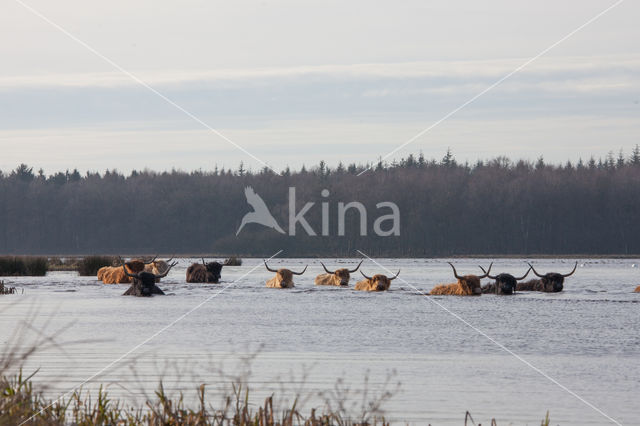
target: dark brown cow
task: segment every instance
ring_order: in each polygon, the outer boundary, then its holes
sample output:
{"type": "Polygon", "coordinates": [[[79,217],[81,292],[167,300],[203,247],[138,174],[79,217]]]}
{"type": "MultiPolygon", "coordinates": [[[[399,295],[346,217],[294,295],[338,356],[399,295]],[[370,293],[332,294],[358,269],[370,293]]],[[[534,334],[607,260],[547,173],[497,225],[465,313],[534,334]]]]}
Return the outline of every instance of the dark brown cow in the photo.
{"type": "Polygon", "coordinates": [[[577,266],[577,262],[576,262],[572,271],[567,274],[563,274],[552,272],[541,275],[535,270],[531,264],[529,265],[536,276],[537,276],[541,279],[535,279],[522,283],[518,283],[516,287],[517,291],[529,291],[552,292],[561,292],[563,288],[564,279],[575,273],[577,266]]]}
{"type": "Polygon", "coordinates": [[[186,269],[186,281],[190,283],[218,283],[221,278],[221,270],[223,266],[222,264],[216,261],[206,263],[202,258],[202,264],[194,263],[186,269]]]}

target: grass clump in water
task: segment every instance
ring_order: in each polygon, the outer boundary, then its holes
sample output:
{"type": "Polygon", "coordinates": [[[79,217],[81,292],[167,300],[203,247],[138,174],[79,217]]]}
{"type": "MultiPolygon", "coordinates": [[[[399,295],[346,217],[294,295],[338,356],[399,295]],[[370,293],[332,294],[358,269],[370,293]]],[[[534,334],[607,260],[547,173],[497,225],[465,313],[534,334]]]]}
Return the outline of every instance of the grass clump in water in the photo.
{"type": "Polygon", "coordinates": [[[0,276],[42,276],[46,275],[48,268],[48,260],[44,257],[31,257],[23,256],[25,257],[11,256],[2,256],[0,259],[0,276]]]}
{"type": "Polygon", "coordinates": [[[107,266],[113,266],[117,264],[117,258],[110,256],[87,256],[78,262],[76,269],[80,276],[95,276],[100,268],[107,266]]]}

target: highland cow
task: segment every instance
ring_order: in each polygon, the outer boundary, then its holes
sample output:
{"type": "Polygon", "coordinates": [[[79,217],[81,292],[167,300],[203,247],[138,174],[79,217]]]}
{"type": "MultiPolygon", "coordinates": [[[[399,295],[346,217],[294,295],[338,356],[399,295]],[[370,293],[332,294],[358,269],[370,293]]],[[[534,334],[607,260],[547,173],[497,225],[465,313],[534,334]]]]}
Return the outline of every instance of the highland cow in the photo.
{"type": "MultiPolygon", "coordinates": [[[[97,272],[98,279],[102,280],[104,284],[128,284],[132,282],[131,277],[124,273],[122,267],[103,267],[97,272]]],[[[146,263],[141,260],[136,259],[123,263],[129,273],[134,274],[141,272],[145,269],[146,263]]]]}
{"type": "Polygon", "coordinates": [[[148,297],[154,295],[162,295],[166,294],[156,285],[156,279],[164,278],[177,263],[177,261],[169,265],[166,271],[162,274],[157,275],[143,270],[136,274],[130,274],[123,263],[122,268],[123,273],[133,280],[133,284],[129,288],[123,295],[142,297],[148,297]]]}
{"type": "Polygon", "coordinates": [[[469,275],[459,276],[453,264],[448,262],[451,267],[452,267],[454,275],[458,282],[449,284],[442,284],[438,285],[431,290],[430,295],[455,295],[460,296],[481,295],[482,291],[480,280],[486,277],[490,271],[492,266],[492,262],[485,274],[480,276],[476,275],[469,275]]]}
{"type": "Polygon", "coordinates": [[[359,268],[363,261],[361,261],[355,269],[351,270],[347,268],[340,268],[334,271],[329,271],[324,264],[320,262],[327,274],[318,275],[315,279],[315,285],[342,286],[348,286],[350,279],[350,274],[356,272],[359,268]]]}
{"type": "Polygon", "coordinates": [[[395,274],[396,275],[390,278],[385,275],[381,274],[377,274],[372,277],[367,276],[361,270],[361,273],[365,279],[357,282],[355,286],[355,290],[362,291],[385,291],[389,290],[392,281],[399,276],[400,270],[395,274]]]}
{"type": "Polygon", "coordinates": [[[516,290],[517,282],[524,279],[528,275],[531,270],[531,266],[522,277],[514,277],[512,274],[504,273],[492,276],[481,267],[480,267],[487,275],[488,278],[496,280],[494,283],[487,284],[482,287],[482,293],[491,293],[499,295],[512,295],[516,290]]]}
{"type": "Polygon", "coordinates": [[[203,258],[202,260],[202,264],[198,263],[194,263],[186,269],[186,281],[190,283],[218,283],[221,278],[221,270],[223,266],[221,263],[215,261],[207,263],[203,258]]]}
{"type": "Polygon", "coordinates": [[[564,279],[575,273],[577,266],[577,262],[576,262],[573,269],[570,273],[566,274],[555,273],[553,272],[542,275],[535,270],[531,264],[529,265],[536,276],[537,276],[541,279],[533,279],[523,283],[518,283],[516,287],[517,291],[528,291],[551,292],[561,292],[563,288],[564,279]]]}
{"type": "Polygon", "coordinates": [[[308,264],[301,272],[294,272],[288,269],[283,268],[275,270],[270,268],[264,260],[265,267],[268,271],[276,273],[275,277],[274,277],[266,281],[266,287],[271,288],[291,288],[295,287],[293,280],[293,275],[303,275],[307,268],[308,264]]]}
{"type": "MultiPolygon", "coordinates": [[[[156,260],[157,256],[150,261],[146,263],[145,266],[144,271],[152,273],[156,275],[160,275],[164,273],[168,268],[170,263],[173,259],[173,257],[166,261],[160,260],[156,260]]],[[[157,283],[161,280],[158,278],[156,282],[157,283]]]]}
{"type": "Polygon", "coordinates": [[[639,293],[640,293],[640,286],[638,286],[634,291],[634,292],[639,293]]]}

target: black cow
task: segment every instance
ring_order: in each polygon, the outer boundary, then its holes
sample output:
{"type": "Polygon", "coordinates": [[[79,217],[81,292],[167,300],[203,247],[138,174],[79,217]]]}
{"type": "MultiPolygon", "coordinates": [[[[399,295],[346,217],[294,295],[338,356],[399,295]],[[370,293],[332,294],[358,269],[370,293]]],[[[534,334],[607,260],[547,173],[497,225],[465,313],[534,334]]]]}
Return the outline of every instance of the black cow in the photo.
{"type": "Polygon", "coordinates": [[[576,262],[572,271],[567,274],[563,274],[552,272],[542,275],[538,273],[530,263],[529,265],[536,276],[537,276],[541,279],[536,279],[530,280],[524,283],[518,283],[516,287],[518,291],[529,291],[552,292],[561,292],[563,288],[564,279],[572,275],[576,270],[577,266],[577,262],[576,262]]]}
{"type": "Polygon", "coordinates": [[[129,273],[123,263],[122,266],[125,274],[133,279],[133,283],[123,295],[143,297],[148,297],[155,294],[160,295],[166,294],[156,285],[156,279],[164,278],[177,263],[176,261],[168,266],[168,269],[163,273],[158,275],[150,272],[144,271],[134,274],[129,273]]]}
{"type": "Polygon", "coordinates": [[[507,273],[503,273],[493,276],[489,274],[480,266],[481,269],[486,273],[488,278],[494,279],[496,282],[488,284],[482,287],[482,292],[486,294],[487,293],[492,293],[502,295],[509,295],[513,294],[516,290],[517,286],[517,282],[524,279],[528,275],[532,268],[530,267],[525,274],[521,277],[515,277],[512,275],[507,273]]]}

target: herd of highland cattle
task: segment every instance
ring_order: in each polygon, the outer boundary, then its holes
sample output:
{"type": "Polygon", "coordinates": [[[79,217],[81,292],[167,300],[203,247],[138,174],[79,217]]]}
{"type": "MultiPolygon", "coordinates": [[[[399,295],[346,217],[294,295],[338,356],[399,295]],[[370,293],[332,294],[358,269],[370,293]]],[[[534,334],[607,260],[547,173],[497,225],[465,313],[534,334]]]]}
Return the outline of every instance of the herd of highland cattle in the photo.
{"type": "MultiPolygon", "coordinates": [[[[520,291],[533,291],[553,293],[560,292],[564,289],[564,279],[576,273],[577,261],[572,270],[565,274],[553,272],[539,273],[531,264],[523,275],[517,277],[508,273],[491,274],[492,262],[486,270],[480,265],[481,274],[459,275],[454,265],[449,262],[457,282],[446,284],[439,284],[430,291],[429,295],[444,295],[471,296],[484,294],[511,295],[520,291]],[[537,277],[527,281],[522,281],[532,272],[537,277]],[[481,280],[488,278],[493,281],[482,286],[481,280]]],[[[126,283],[131,285],[124,295],[143,296],[160,295],[165,294],[157,285],[178,262],[159,260],[155,257],[150,262],[139,259],[122,262],[120,266],[107,266],[98,270],[97,277],[106,284],[121,284],[126,283]]],[[[186,282],[191,283],[220,283],[223,264],[216,261],[207,262],[203,258],[201,263],[194,263],[186,269],[186,282]]],[[[314,285],[327,286],[349,287],[351,275],[360,269],[362,261],[354,269],[342,268],[330,270],[320,261],[325,273],[316,276],[314,285]]],[[[382,274],[370,276],[359,270],[364,279],[356,282],[354,289],[361,291],[385,291],[390,289],[391,282],[399,276],[400,270],[393,277],[382,274]]],[[[294,288],[294,276],[301,276],[307,271],[307,265],[303,270],[296,272],[285,268],[273,269],[264,261],[265,268],[276,275],[265,282],[267,288],[294,288]]],[[[640,286],[634,290],[640,293],[640,286]]]]}

